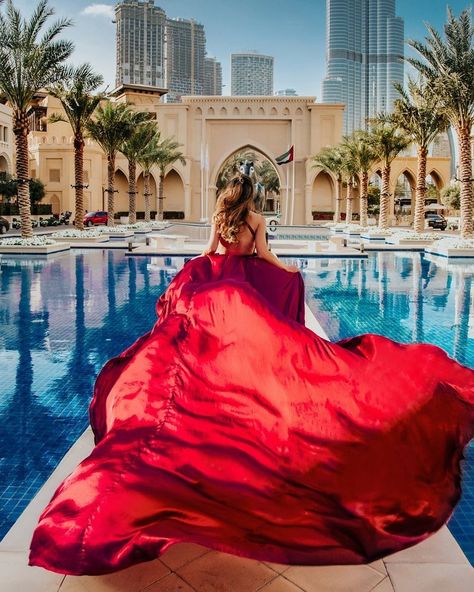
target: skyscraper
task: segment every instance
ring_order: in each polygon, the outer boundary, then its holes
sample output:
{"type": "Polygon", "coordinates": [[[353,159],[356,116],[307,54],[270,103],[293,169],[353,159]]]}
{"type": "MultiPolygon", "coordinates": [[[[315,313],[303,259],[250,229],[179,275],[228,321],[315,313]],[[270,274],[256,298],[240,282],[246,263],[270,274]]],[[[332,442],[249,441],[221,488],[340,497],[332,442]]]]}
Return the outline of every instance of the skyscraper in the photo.
{"type": "Polygon", "coordinates": [[[216,58],[206,57],[205,58],[204,66],[205,65],[204,88],[203,95],[222,95],[222,68],[220,62],[217,61],[216,58]]]}
{"type": "Polygon", "coordinates": [[[274,57],[263,55],[254,52],[252,53],[231,54],[231,95],[273,95],[273,77],[274,57]]]}
{"type": "Polygon", "coordinates": [[[164,60],[165,30],[166,13],[160,8],[155,6],[153,1],[124,0],[117,4],[115,9],[116,31],[116,84],[137,84],[155,86],[163,88],[165,84],[165,64],[164,60]]]}
{"type": "Polygon", "coordinates": [[[166,97],[167,102],[179,101],[182,95],[202,95],[204,88],[205,68],[204,64],[206,49],[206,39],[203,25],[193,20],[178,18],[166,18],[166,52],[167,56],[166,79],[166,85],[169,91],[166,97]]]}
{"type": "Polygon", "coordinates": [[[383,111],[391,111],[397,94],[393,86],[394,81],[403,84],[404,70],[403,56],[404,28],[404,21],[395,15],[395,0],[327,0],[326,30],[327,34],[326,57],[326,76],[323,81],[322,90],[322,102],[344,103],[346,107],[344,118],[344,131],[348,134],[357,129],[362,129],[366,127],[368,119],[383,111]]]}

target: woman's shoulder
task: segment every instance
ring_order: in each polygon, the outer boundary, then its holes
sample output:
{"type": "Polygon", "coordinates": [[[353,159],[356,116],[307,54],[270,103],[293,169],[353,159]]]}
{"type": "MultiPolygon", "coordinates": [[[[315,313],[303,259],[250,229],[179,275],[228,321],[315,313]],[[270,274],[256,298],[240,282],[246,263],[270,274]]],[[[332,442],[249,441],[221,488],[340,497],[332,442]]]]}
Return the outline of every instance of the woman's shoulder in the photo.
{"type": "Polygon", "coordinates": [[[265,223],[265,219],[262,215],[258,213],[253,211],[249,211],[248,218],[249,223],[255,227],[261,223],[265,223]]]}

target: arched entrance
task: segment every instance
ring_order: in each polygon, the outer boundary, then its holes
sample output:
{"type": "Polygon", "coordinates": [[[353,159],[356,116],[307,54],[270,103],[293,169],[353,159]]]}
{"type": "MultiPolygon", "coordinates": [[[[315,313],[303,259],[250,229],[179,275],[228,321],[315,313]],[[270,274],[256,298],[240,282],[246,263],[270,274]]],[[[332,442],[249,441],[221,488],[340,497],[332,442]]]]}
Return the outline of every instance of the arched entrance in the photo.
{"type": "Polygon", "coordinates": [[[414,175],[409,170],[404,170],[397,179],[394,194],[394,211],[393,213],[398,223],[411,223],[413,216],[415,204],[415,193],[416,183],[414,175]]]}
{"type": "Polygon", "coordinates": [[[180,176],[175,169],[171,169],[165,177],[164,181],[163,194],[165,199],[163,204],[164,212],[169,212],[168,217],[175,218],[179,218],[184,217],[185,205],[184,184],[180,176]]]}
{"type": "Polygon", "coordinates": [[[335,189],[333,180],[327,172],[321,171],[316,176],[313,182],[312,189],[312,201],[311,199],[312,208],[311,208],[313,219],[332,219],[335,209],[335,189]]]}
{"type": "MultiPolygon", "coordinates": [[[[141,172],[137,179],[137,186],[136,205],[137,215],[138,219],[143,219],[145,210],[145,199],[144,194],[145,190],[144,185],[144,176],[141,172]]],[[[157,187],[157,183],[153,174],[150,174],[149,182],[150,186],[150,191],[149,199],[150,207],[152,218],[156,215],[156,198],[158,194],[157,187]]]]}
{"type": "MultiPolygon", "coordinates": [[[[115,213],[122,212],[120,213],[127,212],[128,214],[129,207],[128,184],[128,180],[126,175],[121,169],[117,169],[115,173],[114,180],[116,193],[115,194],[114,205],[115,213]]],[[[106,193],[105,204],[107,207],[107,195],[106,193]]]]}
{"type": "Polygon", "coordinates": [[[7,160],[5,156],[4,155],[0,155],[0,175],[3,174],[9,173],[9,165],[7,160]]]}
{"type": "Polygon", "coordinates": [[[255,182],[262,186],[262,203],[263,211],[271,213],[282,211],[282,205],[286,204],[285,198],[282,194],[282,181],[279,168],[267,155],[265,152],[251,145],[245,145],[234,151],[221,162],[215,176],[216,198],[219,193],[226,185],[229,180],[239,171],[240,163],[248,160],[254,163],[254,172],[252,176],[255,182]]]}
{"type": "Polygon", "coordinates": [[[48,196],[47,202],[48,200],[51,205],[53,214],[60,214],[61,210],[60,199],[56,194],[54,194],[50,196],[48,196]]]}

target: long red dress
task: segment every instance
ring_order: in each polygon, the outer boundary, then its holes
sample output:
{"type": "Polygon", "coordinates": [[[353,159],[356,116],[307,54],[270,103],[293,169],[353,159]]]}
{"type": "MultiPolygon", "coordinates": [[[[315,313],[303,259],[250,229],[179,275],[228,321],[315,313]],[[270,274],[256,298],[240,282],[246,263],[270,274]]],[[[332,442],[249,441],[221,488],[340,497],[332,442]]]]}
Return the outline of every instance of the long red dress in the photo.
{"type": "Polygon", "coordinates": [[[30,564],[67,574],[102,574],[155,558],[176,542],[192,542],[230,553],[275,562],[295,564],[354,564],[368,562],[421,541],[444,525],[460,496],[460,460],[474,430],[474,372],[450,359],[441,349],[430,345],[403,345],[371,333],[336,343],[327,342],[303,326],[304,296],[301,274],[291,274],[257,258],[219,255],[195,258],[184,267],[158,302],[159,319],[153,329],[117,358],[108,362],[98,377],[89,415],[98,445],[63,483],[41,516],[31,544],[30,564]]]}

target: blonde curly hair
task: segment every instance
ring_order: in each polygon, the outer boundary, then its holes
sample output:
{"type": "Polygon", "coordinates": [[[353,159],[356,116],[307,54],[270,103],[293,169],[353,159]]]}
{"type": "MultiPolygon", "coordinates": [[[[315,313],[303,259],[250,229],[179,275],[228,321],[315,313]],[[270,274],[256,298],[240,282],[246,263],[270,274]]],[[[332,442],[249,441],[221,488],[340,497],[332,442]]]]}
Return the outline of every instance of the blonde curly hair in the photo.
{"type": "Polygon", "coordinates": [[[212,221],[216,225],[216,229],[221,238],[230,243],[237,243],[240,230],[248,215],[249,211],[254,210],[254,187],[252,179],[248,176],[244,174],[239,174],[231,179],[218,198],[212,221]]]}

